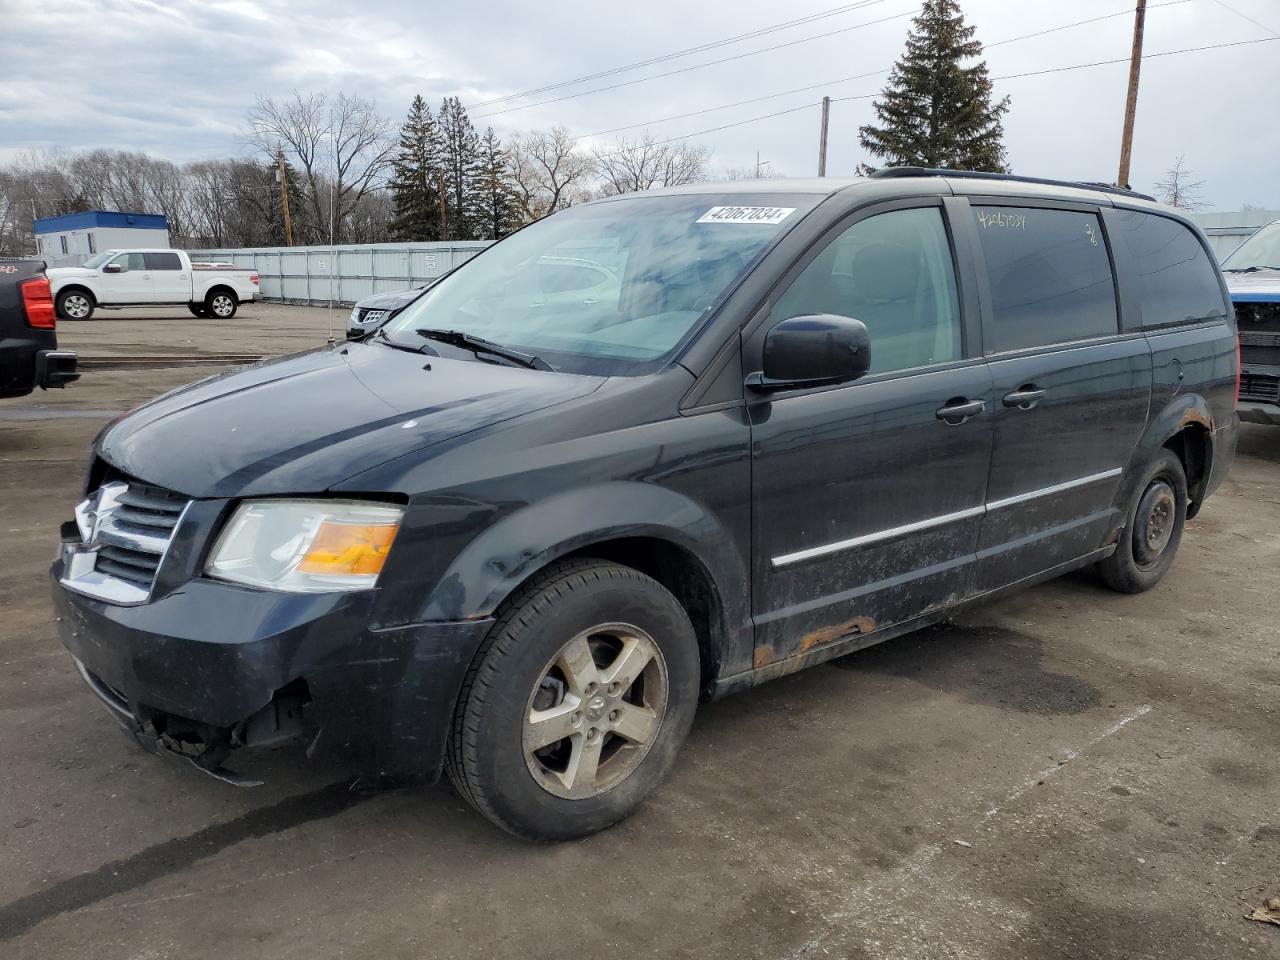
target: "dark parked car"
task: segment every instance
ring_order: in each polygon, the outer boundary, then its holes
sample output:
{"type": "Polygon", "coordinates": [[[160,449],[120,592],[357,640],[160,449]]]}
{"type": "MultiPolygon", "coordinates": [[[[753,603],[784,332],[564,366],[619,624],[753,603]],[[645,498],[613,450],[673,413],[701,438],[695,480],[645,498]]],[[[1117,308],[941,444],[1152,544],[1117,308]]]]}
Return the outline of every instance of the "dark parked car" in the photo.
{"type": "Polygon", "coordinates": [[[44,261],[0,259],[0,399],[28,395],[36,388],[62,387],[78,378],[75,353],[57,350],[55,309],[44,261]]]}
{"type": "Polygon", "coordinates": [[[1224,260],[1223,266],[1237,319],[1242,366],[1239,411],[1242,420],[1280,426],[1280,221],[1275,221],[1261,228],[1224,260]]]}
{"type": "Polygon", "coordinates": [[[671,769],[701,696],[720,696],[931,624],[962,606],[1093,564],[1110,587],[1131,593],[1154,586],[1171,566],[1186,522],[1224,478],[1235,452],[1236,331],[1224,284],[1200,232],[1176,212],[1127,191],[904,168],[867,179],[689,186],[578,205],[514,234],[451,273],[370,338],[274,361],[165,395],[114,423],[97,438],[85,493],[51,574],[64,638],[87,682],[126,728],[222,777],[230,749],[305,736],[313,753],[335,753],[376,781],[431,780],[446,766],[462,795],[495,823],[524,838],[578,837],[626,817],[671,769]],[[568,258],[617,281],[583,284],[575,300],[554,280],[568,258]]]}
{"type": "Polygon", "coordinates": [[[346,330],[347,339],[355,340],[365,337],[398,315],[403,309],[417,300],[430,284],[427,283],[397,291],[372,295],[356,302],[348,318],[346,330]]]}

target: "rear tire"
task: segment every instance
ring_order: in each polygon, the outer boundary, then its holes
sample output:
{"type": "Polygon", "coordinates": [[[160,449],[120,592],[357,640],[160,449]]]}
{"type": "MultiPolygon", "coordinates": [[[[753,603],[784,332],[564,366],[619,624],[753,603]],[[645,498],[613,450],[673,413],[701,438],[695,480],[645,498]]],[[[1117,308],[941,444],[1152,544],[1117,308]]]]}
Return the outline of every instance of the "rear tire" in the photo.
{"type": "Polygon", "coordinates": [[[698,643],[685,610],[661,584],[633,569],[597,559],[561,562],[535,578],[506,603],[466,676],[455,713],[446,764],[457,790],[478,812],[506,831],[528,840],[557,841],[582,837],[610,826],[631,814],[670,771],[692,722],[700,687],[698,643]]]}
{"type": "Polygon", "coordinates": [[[226,289],[216,289],[209,292],[204,303],[204,308],[212,319],[219,320],[230,319],[235,316],[238,306],[238,299],[234,293],[226,289]]]}
{"type": "Polygon", "coordinates": [[[1179,458],[1169,449],[1162,449],[1144,471],[1125,513],[1125,524],[1113,554],[1097,565],[1106,584],[1118,592],[1136,593],[1148,590],[1161,580],[1171,567],[1179,545],[1187,515],[1188,499],[1185,471],[1179,458]]]}
{"type": "Polygon", "coordinates": [[[199,318],[209,318],[211,315],[206,305],[202,303],[188,303],[188,308],[193,315],[199,318]]]}
{"type": "Polygon", "coordinates": [[[82,289],[69,289],[59,292],[56,301],[56,312],[61,319],[68,320],[90,320],[93,315],[95,306],[92,297],[82,289]]]}

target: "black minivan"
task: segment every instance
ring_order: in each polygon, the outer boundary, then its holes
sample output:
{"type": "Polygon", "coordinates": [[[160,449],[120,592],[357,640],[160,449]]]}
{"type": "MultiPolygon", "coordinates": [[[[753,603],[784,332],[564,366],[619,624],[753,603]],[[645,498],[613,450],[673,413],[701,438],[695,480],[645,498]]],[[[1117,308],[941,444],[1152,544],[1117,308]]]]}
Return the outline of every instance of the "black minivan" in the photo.
{"type": "Polygon", "coordinates": [[[103,429],[52,575],[63,638],[87,684],[140,743],[180,754],[214,776],[244,782],[224,765],[230,750],[305,739],[309,753],[337,755],[372,783],[434,780],[445,767],[462,795],[494,823],[524,838],[565,839],[597,831],[628,815],[671,769],[700,697],[717,697],[933,623],[963,606],[1091,564],[1118,591],[1147,590],[1169,570],[1185,524],[1225,476],[1235,452],[1238,364],[1233,315],[1221,275],[1200,231],[1178,213],[1127,190],[901,167],[864,179],[690,185],[574,206],[521,230],[450,273],[377,333],[202,381],[157,398],[103,429]]]}

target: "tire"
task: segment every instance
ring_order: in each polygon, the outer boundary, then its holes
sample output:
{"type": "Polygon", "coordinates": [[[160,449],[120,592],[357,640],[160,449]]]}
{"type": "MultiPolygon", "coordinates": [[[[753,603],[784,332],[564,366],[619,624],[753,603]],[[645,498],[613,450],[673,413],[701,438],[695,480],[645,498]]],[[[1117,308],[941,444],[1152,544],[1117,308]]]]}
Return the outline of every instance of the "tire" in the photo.
{"type": "Polygon", "coordinates": [[[235,317],[239,304],[238,299],[232,291],[223,288],[219,288],[210,291],[205,299],[203,307],[209,317],[216,320],[226,320],[235,317]]]}
{"type": "Polygon", "coordinates": [[[59,292],[56,301],[56,312],[61,319],[68,320],[90,320],[94,312],[95,306],[92,296],[82,289],[72,288],[59,292]]]}
{"type": "Polygon", "coordinates": [[[1163,578],[1172,565],[1180,542],[1187,515],[1188,501],[1185,471],[1179,458],[1170,450],[1164,449],[1146,466],[1125,514],[1125,522],[1115,552],[1097,565],[1106,585],[1119,592],[1137,593],[1150,589],[1163,578]]]}
{"type": "Polygon", "coordinates": [[[211,315],[206,305],[202,303],[188,303],[188,308],[193,315],[199,318],[209,318],[211,315]]]}
{"type": "Polygon", "coordinates": [[[527,840],[558,841],[579,838],[606,828],[630,815],[669,773],[694,718],[700,686],[698,644],[688,616],[673,596],[657,582],[634,569],[596,559],[558,563],[527,584],[500,609],[498,618],[465,677],[453,722],[445,764],[456,789],[475,809],[502,829],[527,840]],[[611,672],[623,668],[623,679],[609,683],[611,672]],[[568,735],[537,745],[562,730],[568,735]]]}

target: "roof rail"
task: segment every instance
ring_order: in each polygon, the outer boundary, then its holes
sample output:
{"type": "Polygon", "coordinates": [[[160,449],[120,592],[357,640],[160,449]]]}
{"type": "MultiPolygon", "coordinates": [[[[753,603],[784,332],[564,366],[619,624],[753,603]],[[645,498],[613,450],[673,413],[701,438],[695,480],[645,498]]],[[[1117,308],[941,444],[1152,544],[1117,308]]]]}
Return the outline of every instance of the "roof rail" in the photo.
{"type": "Polygon", "coordinates": [[[1086,189],[1156,202],[1154,197],[1126,188],[1099,182],[1084,181],[1076,182],[981,171],[958,170],[942,168],[929,168],[917,166],[897,166],[878,169],[871,174],[871,178],[943,177],[965,179],[979,179],[1018,182],[1086,189]]]}

